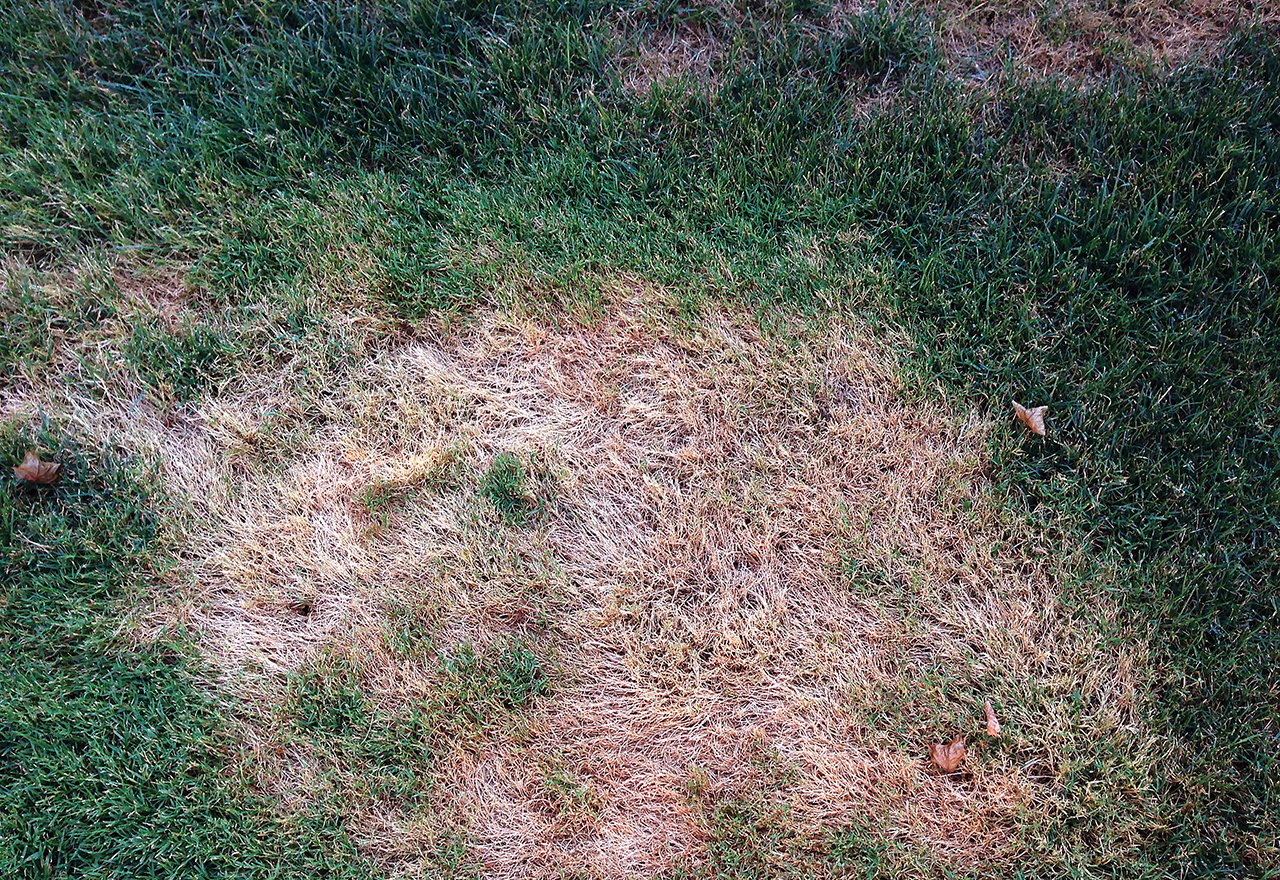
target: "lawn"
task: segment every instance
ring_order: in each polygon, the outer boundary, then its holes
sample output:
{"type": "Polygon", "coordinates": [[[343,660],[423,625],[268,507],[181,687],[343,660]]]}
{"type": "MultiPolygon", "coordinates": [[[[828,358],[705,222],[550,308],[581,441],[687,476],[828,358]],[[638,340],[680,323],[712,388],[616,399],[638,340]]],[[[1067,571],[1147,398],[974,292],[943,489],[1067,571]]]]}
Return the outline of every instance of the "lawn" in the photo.
{"type": "Polygon", "coordinates": [[[0,874],[20,877],[1059,877],[1270,876],[1280,869],[1280,426],[1280,29],[1268,3],[1085,0],[866,4],[781,2],[45,3],[5,3],[0,38],[0,437],[7,467],[32,450],[62,467],[53,486],[1,478],[0,874]],[[966,736],[966,760],[947,773],[928,748],[966,736]],[[1043,438],[1015,419],[1012,401],[1049,407],[1043,438]]]}

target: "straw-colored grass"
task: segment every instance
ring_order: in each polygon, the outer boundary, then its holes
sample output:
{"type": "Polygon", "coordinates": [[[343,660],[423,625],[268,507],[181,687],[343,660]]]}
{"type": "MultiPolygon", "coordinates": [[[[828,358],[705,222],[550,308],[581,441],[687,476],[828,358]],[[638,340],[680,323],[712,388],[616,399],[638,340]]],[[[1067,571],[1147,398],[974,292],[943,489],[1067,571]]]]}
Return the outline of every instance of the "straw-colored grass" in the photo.
{"type": "Polygon", "coordinates": [[[496,310],[477,315],[464,330],[388,349],[307,384],[289,371],[254,377],[184,414],[147,412],[124,392],[80,400],[34,384],[5,403],[14,412],[35,402],[127,447],[159,453],[170,489],[188,505],[180,568],[151,625],[190,627],[217,673],[208,686],[237,708],[247,767],[287,805],[311,798],[322,774],[316,753],[279,732],[289,676],[331,656],[350,658],[368,696],[391,711],[430,700],[442,683],[442,660],[466,646],[484,655],[514,641],[531,646],[551,676],[551,692],[475,735],[440,734],[428,806],[353,800],[348,817],[362,850],[400,874],[425,872],[440,840],[457,835],[488,877],[651,876],[705,860],[718,805],[753,798],[767,806],[805,852],[853,822],[934,862],[999,869],[1040,844],[1037,830],[1080,805],[1064,801],[1061,778],[1086,743],[1108,743],[1120,757],[1101,769],[1125,780],[1127,805],[1108,826],[1106,846],[1122,852],[1144,814],[1143,784],[1159,746],[1138,712],[1147,675],[1143,645],[1108,643],[1100,632],[1111,611],[1101,593],[1088,621],[1060,607],[1060,577],[1073,566],[1071,549],[1042,545],[993,504],[984,473],[991,422],[903,386],[888,348],[847,322],[769,324],[721,309],[689,322],[637,286],[623,286],[595,318],[555,322],[496,310]],[[523,525],[500,518],[478,487],[491,461],[506,452],[522,460],[544,509],[523,525]],[[947,776],[927,764],[927,745],[967,733],[972,751],[964,773],[947,776]],[[983,699],[995,702],[1006,732],[998,742],[980,736],[983,699]]]}
{"type": "Polygon", "coordinates": [[[948,55],[987,73],[995,72],[1007,58],[1018,68],[1039,75],[1085,78],[1112,71],[1117,64],[1148,63],[1172,67],[1199,57],[1208,58],[1232,36],[1248,24],[1276,24],[1280,15],[1272,3],[1231,0],[1127,0],[1120,2],[1089,0],[991,2],[987,0],[943,0],[925,5],[937,16],[948,55]]]}
{"type": "Polygon", "coordinates": [[[619,76],[624,86],[636,95],[645,96],[656,86],[682,81],[704,88],[714,85],[713,72],[722,55],[722,41],[710,26],[690,24],[675,27],[643,29],[633,20],[625,19],[615,26],[619,42],[626,47],[618,59],[619,76]]]}

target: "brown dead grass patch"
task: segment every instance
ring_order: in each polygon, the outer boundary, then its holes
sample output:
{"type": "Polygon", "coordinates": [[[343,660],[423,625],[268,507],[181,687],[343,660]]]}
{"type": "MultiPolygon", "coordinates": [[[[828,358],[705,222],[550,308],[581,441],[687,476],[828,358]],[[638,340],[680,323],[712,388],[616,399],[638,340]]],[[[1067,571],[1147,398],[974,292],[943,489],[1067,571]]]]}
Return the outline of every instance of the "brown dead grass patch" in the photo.
{"type": "MultiPolygon", "coordinates": [[[[787,816],[790,836],[813,843],[857,820],[950,866],[1007,867],[1027,851],[1026,821],[1049,822],[1067,807],[1057,780],[1076,741],[1124,742],[1129,778],[1144,778],[1159,742],[1142,725],[1145,648],[1111,643],[1059,604],[1063,549],[1038,547],[991,503],[984,469],[992,424],[902,388],[888,350],[846,322],[786,323],[766,333],[750,316],[720,309],[684,326],[648,294],[627,289],[590,323],[555,322],[496,311],[477,316],[465,330],[373,356],[305,393],[289,376],[263,377],[176,420],[79,413],[80,426],[160,453],[169,487],[189,503],[184,563],[170,600],[152,625],[192,627],[219,677],[209,685],[239,707],[248,763],[286,804],[306,800],[321,774],[315,756],[275,730],[288,676],[327,651],[356,659],[371,698],[391,708],[429,699],[441,685],[441,658],[456,648],[527,641],[554,671],[554,689],[513,720],[439,746],[430,804],[359,803],[348,817],[360,847],[398,874],[426,873],[439,840],[463,833],[469,855],[491,877],[649,877],[705,859],[716,804],[757,796],[787,816]],[[538,463],[553,490],[546,514],[525,528],[504,524],[476,489],[480,474],[504,451],[538,463]],[[927,764],[927,744],[963,732],[974,738],[966,773],[945,777],[927,764]],[[422,651],[394,650],[386,634],[408,608],[422,651]],[[982,741],[982,701],[994,699],[1006,731],[1003,745],[982,741]],[[282,413],[307,430],[284,446],[269,442],[282,413]],[[393,489],[394,505],[370,506],[370,488],[393,489]],[[548,780],[564,778],[584,794],[581,804],[548,780]]],[[[1110,845],[1123,846],[1132,827],[1118,820],[1110,845]]],[[[1143,795],[1139,786],[1130,819],[1141,821],[1143,795]]]]}
{"type": "Polygon", "coordinates": [[[1175,66],[1201,55],[1210,55],[1248,24],[1273,24],[1280,20],[1280,10],[1273,3],[1230,0],[1129,0],[1117,3],[1100,0],[1014,0],[1010,2],[943,0],[926,4],[937,16],[948,55],[973,69],[992,73],[1011,55],[1015,65],[1035,74],[1085,78],[1136,62],[1175,66]]]}
{"type": "Polygon", "coordinates": [[[675,81],[683,80],[702,88],[714,88],[717,69],[723,53],[723,36],[712,23],[684,22],[669,26],[644,25],[634,16],[624,16],[613,24],[614,38],[622,47],[617,63],[622,85],[635,95],[646,96],[656,87],[675,81]]]}
{"type": "Polygon", "coordinates": [[[157,272],[142,272],[135,268],[118,265],[113,270],[114,283],[125,303],[139,314],[153,317],[167,332],[176,332],[191,322],[191,312],[196,303],[195,290],[186,282],[185,273],[170,269],[157,272]]]}
{"type": "MultiPolygon", "coordinates": [[[[1128,67],[1147,65],[1169,68],[1213,53],[1246,26],[1275,26],[1280,23],[1280,6],[1267,0],[1099,0],[928,0],[918,4],[888,4],[905,12],[922,9],[936,22],[945,56],[965,75],[980,79],[1000,73],[1006,62],[1033,76],[1059,76],[1085,81],[1128,67]]],[[[674,23],[654,24],[634,12],[613,23],[620,50],[618,65],[626,89],[645,95],[656,85],[684,78],[713,90],[734,29],[741,24],[743,10],[729,3],[692,4],[674,23]]],[[[877,8],[874,2],[837,2],[803,28],[816,39],[823,31],[846,32],[852,18],[877,8]]]]}

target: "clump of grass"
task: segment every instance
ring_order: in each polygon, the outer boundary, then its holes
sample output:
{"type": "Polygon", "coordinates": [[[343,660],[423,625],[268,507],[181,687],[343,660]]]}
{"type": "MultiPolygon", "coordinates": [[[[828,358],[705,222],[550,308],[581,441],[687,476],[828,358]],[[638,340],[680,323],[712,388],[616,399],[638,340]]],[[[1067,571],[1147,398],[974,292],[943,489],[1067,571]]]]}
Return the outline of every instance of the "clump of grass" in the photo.
{"type": "Polygon", "coordinates": [[[545,777],[545,784],[564,812],[589,820],[597,815],[602,805],[600,797],[590,783],[563,766],[550,768],[545,777]]]}
{"type": "Polygon", "coordinates": [[[319,757],[322,773],[314,794],[333,823],[344,825],[363,811],[376,808],[416,809],[429,796],[434,780],[431,761],[437,739],[425,713],[412,705],[390,712],[367,696],[361,670],[351,659],[325,651],[291,678],[282,711],[291,726],[281,737],[282,744],[302,744],[310,755],[319,757]]]}
{"type": "Polygon", "coordinates": [[[917,842],[873,828],[874,816],[863,821],[853,816],[848,824],[819,835],[799,821],[788,806],[787,775],[765,765],[757,787],[749,791],[697,798],[709,840],[705,861],[698,865],[684,868],[676,875],[694,880],[763,880],[767,878],[825,878],[837,880],[871,880],[902,876],[954,876],[954,871],[930,856],[917,842]]]}
{"type": "Polygon", "coordinates": [[[178,402],[188,402],[210,387],[215,386],[233,372],[238,350],[223,331],[209,326],[195,325],[171,332],[161,327],[144,323],[135,327],[125,347],[125,357],[153,387],[178,402]]]}
{"type": "Polygon", "coordinates": [[[728,800],[714,806],[710,821],[711,841],[708,847],[708,862],[702,876],[717,878],[759,878],[811,876],[813,866],[803,859],[800,841],[790,825],[785,808],[767,804],[763,798],[756,795],[728,800]]]}
{"type": "Polygon", "coordinates": [[[937,64],[936,28],[920,11],[902,12],[882,2],[852,17],[844,24],[844,31],[830,47],[830,63],[841,73],[867,77],[878,82],[898,82],[915,66],[925,67],[937,64]]]}
{"type": "Polygon", "coordinates": [[[528,646],[519,641],[513,641],[500,649],[478,654],[471,645],[463,645],[443,657],[441,664],[443,679],[431,701],[431,711],[442,719],[456,717],[480,729],[488,727],[497,721],[525,708],[535,699],[550,692],[550,683],[542,664],[528,646]]]}
{"type": "Polygon", "coordinates": [[[412,495],[414,487],[398,483],[378,480],[363,491],[359,499],[364,508],[379,524],[384,531],[389,525],[392,512],[412,495]]]}
{"type": "Polygon", "coordinates": [[[513,453],[505,452],[496,455],[480,481],[480,491],[489,501],[502,519],[512,526],[527,526],[538,520],[546,511],[546,498],[538,493],[535,485],[537,460],[531,456],[527,461],[513,453]]]}
{"type": "Polygon", "coordinates": [[[366,840],[363,852],[390,872],[403,862],[437,876],[473,876],[476,859],[467,842],[465,822],[441,823],[450,811],[451,791],[461,781],[448,776],[448,760],[460,748],[477,749],[488,739],[511,737],[534,699],[550,692],[543,666],[526,645],[518,640],[479,651],[466,644],[435,660],[438,674],[428,691],[381,701],[369,691],[369,663],[331,650],[323,650],[289,678],[283,701],[278,705],[275,726],[264,727],[274,746],[254,768],[268,785],[305,797],[327,821],[343,828],[355,822],[366,840]],[[427,840],[400,840],[402,831],[384,839],[381,824],[412,829],[424,824],[436,829],[427,840]]]}
{"type": "Polygon", "coordinates": [[[60,343],[73,342],[91,336],[118,314],[118,303],[92,266],[85,268],[64,284],[52,283],[44,274],[13,259],[8,265],[0,266],[0,310],[7,316],[0,328],[0,381],[10,381],[22,374],[39,380],[52,361],[60,343]]]}
{"type": "Polygon", "coordinates": [[[368,728],[373,710],[363,693],[357,668],[339,658],[323,658],[295,675],[290,682],[290,712],[294,723],[299,729],[323,735],[339,735],[368,728]]]}
{"type": "Polygon", "coordinates": [[[425,660],[433,654],[435,645],[433,631],[437,616],[432,608],[421,603],[392,601],[383,610],[387,620],[382,635],[383,646],[398,657],[413,660],[425,660]]]}

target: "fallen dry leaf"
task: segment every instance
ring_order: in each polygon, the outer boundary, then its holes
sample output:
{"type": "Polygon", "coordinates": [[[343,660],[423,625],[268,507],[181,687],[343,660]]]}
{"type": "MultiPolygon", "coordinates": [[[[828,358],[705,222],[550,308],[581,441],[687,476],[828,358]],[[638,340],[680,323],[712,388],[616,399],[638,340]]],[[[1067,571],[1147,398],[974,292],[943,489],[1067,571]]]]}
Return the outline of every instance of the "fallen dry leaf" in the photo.
{"type": "Polygon", "coordinates": [[[965,739],[962,735],[958,735],[948,745],[938,744],[930,744],[929,749],[930,756],[934,763],[945,772],[950,773],[955,772],[961,765],[967,755],[965,739]]]}
{"type": "Polygon", "coordinates": [[[1045,423],[1046,405],[1029,408],[1023,406],[1016,401],[1012,401],[1015,412],[1019,420],[1034,433],[1041,436],[1046,435],[1045,423]]]}
{"type": "Polygon", "coordinates": [[[34,450],[28,450],[22,463],[13,469],[16,478],[33,483],[48,485],[57,482],[60,476],[61,466],[58,462],[43,462],[34,450]]]}
{"type": "Polygon", "coordinates": [[[986,729],[989,736],[994,737],[999,737],[1001,733],[1001,726],[996,716],[991,702],[989,699],[985,701],[986,729]]]}

